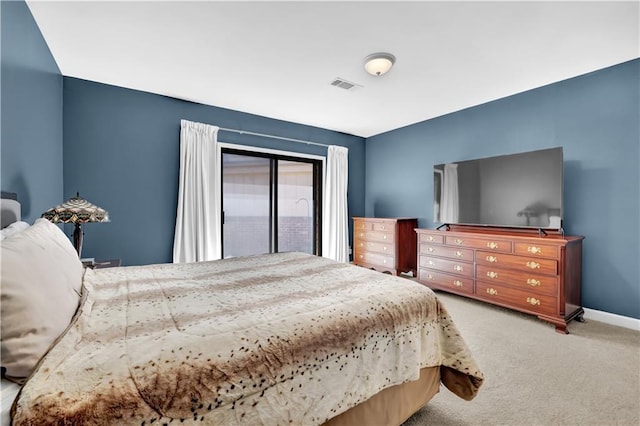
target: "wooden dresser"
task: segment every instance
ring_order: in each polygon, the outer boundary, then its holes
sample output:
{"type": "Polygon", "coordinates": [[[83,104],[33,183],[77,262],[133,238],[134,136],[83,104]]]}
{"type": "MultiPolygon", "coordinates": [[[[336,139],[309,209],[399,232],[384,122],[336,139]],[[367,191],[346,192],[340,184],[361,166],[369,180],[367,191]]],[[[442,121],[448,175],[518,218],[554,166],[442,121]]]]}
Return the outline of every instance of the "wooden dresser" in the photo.
{"type": "Polygon", "coordinates": [[[459,226],[447,231],[416,229],[418,240],[418,281],[432,288],[443,290],[535,315],[539,318],[554,324],[558,332],[567,333],[567,323],[573,319],[581,321],[584,312],[581,306],[581,268],[582,236],[567,236],[554,234],[539,236],[537,230],[533,233],[495,229],[467,228],[459,226]]]}
{"type": "Polygon", "coordinates": [[[417,257],[416,253],[417,243],[417,236],[415,232],[417,225],[417,218],[370,218],[354,217],[354,236],[353,240],[354,250],[353,264],[396,275],[402,272],[411,273],[415,276],[417,271],[416,264],[417,257]]]}

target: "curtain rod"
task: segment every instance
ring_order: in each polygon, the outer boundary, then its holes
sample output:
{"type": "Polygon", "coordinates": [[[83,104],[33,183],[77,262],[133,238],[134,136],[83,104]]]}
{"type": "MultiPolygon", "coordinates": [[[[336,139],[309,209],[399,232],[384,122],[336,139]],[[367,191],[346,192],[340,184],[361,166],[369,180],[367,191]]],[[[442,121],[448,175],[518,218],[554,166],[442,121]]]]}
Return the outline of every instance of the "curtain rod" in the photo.
{"type": "Polygon", "coordinates": [[[274,135],[266,134],[234,129],[228,128],[219,127],[219,130],[237,133],[240,134],[245,134],[249,135],[269,138],[282,140],[299,143],[303,143],[309,145],[313,145],[325,147],[329,147],[330,145],[309,141],[285,137],[274,135]]]}

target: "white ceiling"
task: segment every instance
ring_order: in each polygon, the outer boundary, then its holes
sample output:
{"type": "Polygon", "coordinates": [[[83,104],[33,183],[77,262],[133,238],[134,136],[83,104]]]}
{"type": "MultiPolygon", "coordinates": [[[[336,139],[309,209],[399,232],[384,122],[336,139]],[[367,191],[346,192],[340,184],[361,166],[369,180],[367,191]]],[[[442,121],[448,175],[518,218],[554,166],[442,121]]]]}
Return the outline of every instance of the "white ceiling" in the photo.
{"type": "Polygon", "coordinates": [[[334,2],[326,1],[190,2],[172,1],[116,2],[76,1],[26,1],[63,75],[110,84],[367,137],[640,57],[639,2],[479,2],[334,2]],[[397,56],[396,66],[387,74],[378,78],[368,75],[363,68],[364,57],[376,51],[387,51],[397,56]],[[362,86],[350,91],[329,85],[337,76],[362,86]]]}

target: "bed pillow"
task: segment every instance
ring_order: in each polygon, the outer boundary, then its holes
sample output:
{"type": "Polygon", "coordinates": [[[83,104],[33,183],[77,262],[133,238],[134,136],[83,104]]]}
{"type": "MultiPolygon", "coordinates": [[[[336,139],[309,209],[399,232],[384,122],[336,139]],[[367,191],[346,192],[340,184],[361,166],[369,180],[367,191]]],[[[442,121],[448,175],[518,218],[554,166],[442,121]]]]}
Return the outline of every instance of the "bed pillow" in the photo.
{"type": "Polygon", "coordinates": [[[79,304],[83,273],[84,269],[68,237],[55,225],[44,219],[38,219],[32,226],[0,242],[1,248],[0,258],[1,316],[1,363],[7,377],[16,380],[29,376],[39,360],[48,350],[51,345],[68,326],[79,304]]]}
{"type": "Polygon", "coordinates": [[[17,221],[0,230],[0,241],[26,229],[30,226],[29,223],[22,221],[17,221]]]}

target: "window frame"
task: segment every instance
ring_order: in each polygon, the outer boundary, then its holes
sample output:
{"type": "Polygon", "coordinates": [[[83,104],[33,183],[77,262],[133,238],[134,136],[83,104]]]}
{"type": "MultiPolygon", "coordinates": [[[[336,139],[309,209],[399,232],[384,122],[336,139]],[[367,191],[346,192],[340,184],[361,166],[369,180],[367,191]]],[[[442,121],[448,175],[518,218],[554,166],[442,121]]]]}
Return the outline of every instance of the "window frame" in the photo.
{"type": "Polygon", "coordinates": [[[278,191],[277,184],[278,160],[308,163],[313,165],[313,204],[314,222],[313,227],[314,237],[314,255],[322,256],[322,233],[323,211],[324,178],[326,157],[317,155],[249,146],[222,142],[217,142],[218,147],[220,194],[220,206],[221,212],[220,234],[222,239],[221,250],[221,257],[224,258],[224,205],[222,157],[225,153],[266,158],[270,159],[270,211],[271,217],[269,223],[270,245],[270,253],[278,253],[278,231],[277,227],[278,213],[277,201],[278,191]]]}

